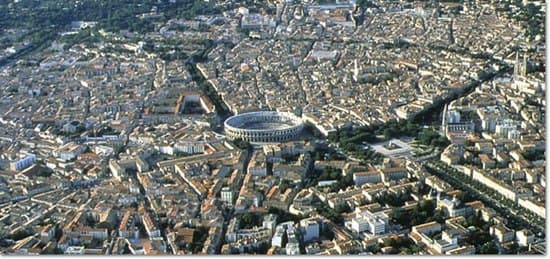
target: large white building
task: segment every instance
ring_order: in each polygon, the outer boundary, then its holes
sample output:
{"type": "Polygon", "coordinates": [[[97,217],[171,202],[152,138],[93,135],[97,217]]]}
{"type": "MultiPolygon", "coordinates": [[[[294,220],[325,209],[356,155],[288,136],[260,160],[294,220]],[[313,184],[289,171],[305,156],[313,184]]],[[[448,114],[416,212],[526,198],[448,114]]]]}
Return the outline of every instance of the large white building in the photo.
{"type": "Polygon", "coordinates": [[[477,169],[474,169],[472,173],[472,178],[477,181],[496,191],[505,197],[515,202],[517,197],[515,190],[511,189],[501,182],[497,180],[493,177],[477,169]]]}
{"type": "Polygon", "coordinates": [[[355,185],[359,186],[363,185],[367,183],[377,183],[382,182],[382,177],[380,172],[378,171],[369,171],[365,172],[354,172],[353,175],[353,180],[355,184],[355,185]]]}
{"type": "Polygon", "coordinates": [[[276,225],[277,215],[273,214],[266,214],[263,219],[262,226],[267,229],[268,229],[273,232],[275,229],[276,225]]]}
{"type": "Polygon", "coordinates": [[[298,255],[300,254],[300,250],[299,243],[297,242],[291,242],[287,243],[285,248],[286,252],[286,255],[298,255]]]}
{"type": "Polygon", "coordinates": [[[285,230],[282,228],[277,227],[271,241],[273,247],[282,247],[282,244],[283,238],[285,234],[285,230]]]}
{"type": "Polygon", "coordinates": [[[472,122],[466,122],[462,123],[448,124],[446,126],[446,132],[449,133],[469,133],[473,132],[475,128],[475,124],[472,122]]]}
{"type": "Polygon", "coordinates": [[[287,221],[289,222],[283,222],[276,226],[274,236],[273,234],[272,241],[272,246],[277,247],[283,247],[283,239],[285,235],[290,234],[294,234],[296,229],[295,228],[292,221],[287,221]]]}
{"type": "Polygon", "coordinates": [[[77,143],[68,143],[54,151],[54,155],[55,155],[59,158],[64,161],[68,161],[74,159],[85,150],[85,146],[76,144],[77,143]]]}
{"type": "Polygon", "coordinates": [[[227,204],[232,205],[233,205],[233,203],[234,197],[233,192],[230,187],[223,187],[221,191],[221,200],[227,204]]]}
{"type": "Polygon", "coordinates": [[[519,246],[524,246],[524,247],[528,246],[534,242],[534,238],[535,238],[534,234],[529,231],[529,230],[524,229],[522,230],[516,231],[516,242],[517,242],[519,246]]]}
{"type": "Polygon", "coordinates": [[[501,121],[497,122],[497,124],[495,127],[495,133],[499,136],[504,137],[508,137],[509,139],[509,133],[514,130],[517,130],[519,123],[513,120],[508,119],[501,121]]]}
{"type": "Polygon", "coordinates": [[[305,241],[306,242],[318,239],[319,237],[321,224],[319,223],[320,219],[316,218],[307,218],[309,219],[304,219],[300,221],[300,228],[302,232],[304,242],[305,241]]]}
{"type": "Polygon", "coordinates": [[[509,131],[508,132],[507,138],[510,139],[519,139],[521,134],[521,132],[520,131],[516,129],[513,129],[509,131]]]}
{"type": "Polygon", "coordinates": [[[546,214],[545,203],[536,201],[528,198],[523,198],[523,197],[518,199],[518,205],[523,207],[538,215],[543,218],[546,218],[546,214]]]}
{"type": "Polygon", "coordinates": [[[266,16],[259,14],[256,13],[252,14],[247,13],[247,14],[242,16],[241,21],[241,28],[246,29],[257,29],[274,27],[276,26],[276,22],[270,16],[266,16]]]}
{"type": "Polygon", "coordinates": [[[514,240],[514,231],[502,224],[498,224],[500,225],[491,226],[489,230],[490,234],[493,236],[501,243],[509,242],[514,240]]]}
{"type": "Polygon", "coordinates": [[[433,240],[431,247],[441,254],[445,254],[448,251],[454,250],[454,249],[458,248],[458,239],[456,235],[454,235],[448,231],[443,230],[445,231],[442,231],[442,237],[441,239],[433,240]]]}
{"type": "Polygon", "coordinates": [[[480,117],[481,121],[482,130],[484,131],[488,131],[492,133],[495,132],[497,123],[503,119],[502,114],[497,106],[488,106],[486,107],[480,108],[476,110],[479,117],[480,117]]]}
{"type": "Polygon", "coordinates": [[[346,227],[350,229],[355,232],[360,233],[367,231],[373,234],[381,234],[385,232],[389,221],[389,217],[383,212],[379,212],[373,213],[367,210],[363,211],[359,211],[356,213],[356,217],[351,219],[351,221],[346,223],[346,227]]]}
{"type": "Polygon", "coordinates": [[[139,238],[139,227],[137,223],[137,221],[132,211],[128,210],[129,211],[126,211],[119,225],[118,230],[118,236],[123,237],[131,239],[135,239],[139,238]]]}
{"type": "Polygon", "coordinates": [[[36,162],[36,158],[34,154],[30,154],[26,155],[22,155],[10,161],[10,169],[16,171],[20,171],[30,166],[36,162]]]}
{"type": "Polygon", "coordinates": [[[205,142],[203,141],[181,141],[183,142],[179,142],[174,145],[174,149],[179,152],[190,154],[197,154],[204,153],[205,147],[205,142]]]}
{"type": "Polygon", "coordinates": [[[160,234],[160,229],[155,225],[154,221],[153,221],[148,213],[146,213],[141,217],[144,226],[147,233],[150,238],[156,237],[160,237],[161,233],[160,234]]]}
{"type": "Polygon", "coordinates": [[[453,110],[451,111],[449,111],[447,115],[447,123],[452,124],[456,123],[460,123],[461,121],[461,115],[459,111],[453,110]]]}
{"type": "Polygon", "coordinates": [[[84,246],[69,246],[64,252],[64,254],[71,255],[84,255],[85,250],[84,246]]]}

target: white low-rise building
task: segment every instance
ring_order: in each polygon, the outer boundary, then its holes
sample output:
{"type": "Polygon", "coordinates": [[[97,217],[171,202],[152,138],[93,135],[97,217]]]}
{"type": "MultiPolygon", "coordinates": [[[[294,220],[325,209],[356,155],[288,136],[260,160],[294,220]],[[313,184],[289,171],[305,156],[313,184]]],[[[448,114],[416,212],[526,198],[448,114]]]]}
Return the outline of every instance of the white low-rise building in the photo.
{"type": "Polygon", "coordinates": [[[516,242],[517,242],[519,246],[524,246],[524,247],[528,246],[534,242],[534,238],[535,238],[534,234],[528,230],[524,229],[522,230],[516,231],[516,242]]]}
{"type": "Polygon", "coordinates": [[[197,154],[204,153],[205,147],[205,142],[203,141],[181,141],[183,142],[179,142],[174,145],[174,149],[179,152],[181,152],[189,154],[197,154]]]}
{"type": "Polygon", "coordinates": [[[69,246],[64,252],[64,254],[71,255],[84,255],[84,252],[85,250],[83,246],[69,246]]]}
{"type": "Polygon", "coordinates": [[[513,231],[504,225],[500,224],[500,225],[491,226],[490,229],[490,234],[495,237],[501,243],[505,243],[514,240],[514,231],[513,231]]]}
{"type": "Polygon", "coordinates": [[[353,180],[356,186],[360,186],[365,184],[368,183],[377,183],[382,182],[382,177],[380,172],[378,171],[368,171],[366,172],[354,172],[353,175],[353,180]]]}
{"type": "Polygon", "coordinates": [[[525,198],[523,197],[518,199],[518,205],[523,207],[543,218],[546,218],[546,214],[545,203],[543,202],[539,202],[533,199],[525,198]]]}
{"type": "Polygon", "coordinates": [[[285,230],[282,228],[276,228],[275,232],[272,238],[272,240],[271,242],[273,247],[282,247],[283,236],[285,235],[285,230]]]}
{"type": "Polygon", "coordinates": [[[68,161],[74,159],[85,150],[85,146],[76,144],[77,143],[68,143],[54,151],[54,155],[55,155],[59,158],[64,161],[68,161]]]}

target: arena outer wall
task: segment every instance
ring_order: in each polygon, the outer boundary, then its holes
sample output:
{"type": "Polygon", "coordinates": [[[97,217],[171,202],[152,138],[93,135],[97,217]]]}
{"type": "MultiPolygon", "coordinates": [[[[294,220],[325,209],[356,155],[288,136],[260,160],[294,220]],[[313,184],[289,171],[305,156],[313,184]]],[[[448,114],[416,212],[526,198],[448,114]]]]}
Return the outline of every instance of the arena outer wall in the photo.
{"type": "Polygon", "coordinates": [[[258,111],[256,112],[250,112],[236,115],[229,118],[224,122],[224,129],[227,137],[232,140],[240,138],[242,140],[254,143],[271,142],[282,142],[291,140],[296,138],[300,135],[304,125],[302,119],[291,113],[286,112],[268,111],[258,111]],[[254,129],[243,127],[242,123],[257,123],[269,123],[274,124],[278,123],[280,127],[254,129]]]}

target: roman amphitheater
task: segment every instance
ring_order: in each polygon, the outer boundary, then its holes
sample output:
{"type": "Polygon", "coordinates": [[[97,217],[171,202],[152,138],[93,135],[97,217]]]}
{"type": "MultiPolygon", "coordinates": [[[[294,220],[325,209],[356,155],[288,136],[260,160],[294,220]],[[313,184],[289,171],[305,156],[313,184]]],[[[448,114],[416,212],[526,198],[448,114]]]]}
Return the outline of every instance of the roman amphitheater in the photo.
{"type": "Polygon", "coordinates": [[[233,139],[241,139],[252,143],[283,142],[297,138],[300,134],[303,128],[303,124],[302,119],[291,113],[286,112],[266,111],[259,111],[257,112],[250,112],[236,115],[229,118],[224,122],[224,129],[228,138],[233,139]]]}

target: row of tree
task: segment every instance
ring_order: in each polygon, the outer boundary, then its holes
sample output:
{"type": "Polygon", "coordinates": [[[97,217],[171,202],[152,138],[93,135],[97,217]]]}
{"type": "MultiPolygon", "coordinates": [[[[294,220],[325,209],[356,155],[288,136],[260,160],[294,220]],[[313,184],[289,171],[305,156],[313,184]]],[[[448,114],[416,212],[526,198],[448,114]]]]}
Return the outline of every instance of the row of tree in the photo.
{"type": "MultiPolygon", "coordinates": [[[[439,162],[436,164],[445,169],[445,173],[437,172],[438,169],[429,165],[427,168],[429,173],[433,173],[444,180],[470,193],[474,198],[482,201],[487,204],[493,204],[494,202],[490,201],[485,195],[499,201],[507,208],[511,209],[528,218],[536,225],[544,225],[544,219],[536,215],[522,207],[519,206],[514,202],[506,198],[499,193],[483,184],[469,177],[453,168],[439,162]],[[481,195],[475,192],[469,192],[470,188],[478,191],[484,195],[481,195]]],[[[525,221],[514,215],[508,219],[508,225],[512,228],[517,229],[526,228],[531,229],[532,225],[525,221]]],[[[492,206],[496,211],[504,215],[511,213],[507,209],[496,206],[492,206]]]]}

